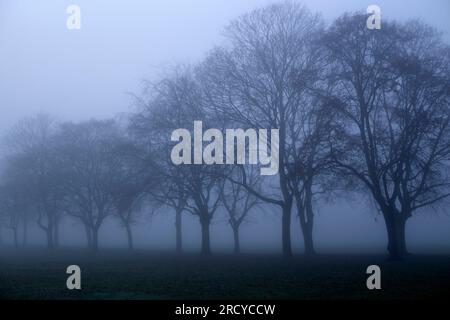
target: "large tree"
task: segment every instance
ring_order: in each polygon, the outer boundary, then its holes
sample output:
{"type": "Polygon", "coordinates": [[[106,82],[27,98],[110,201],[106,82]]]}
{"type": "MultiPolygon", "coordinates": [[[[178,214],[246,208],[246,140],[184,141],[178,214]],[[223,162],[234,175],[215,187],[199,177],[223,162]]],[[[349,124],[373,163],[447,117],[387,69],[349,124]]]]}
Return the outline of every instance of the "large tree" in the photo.
{"type": "Polygon", "coordinates": [[[318,78],[318,68],[321,64],[322,56],[314,40],[321,29],[321,21],[319,17],[309,12],[305,7],[293,2],[287,2],[261,8],[244,15],[230,24],[226,30],[227,43],[224,47],[213,50],[204,63],[201,72],[205,91],[211,107],[224,118],[246,128],[279,129],[279,172],[274,190],[256,192],[246,185],[248,190],[256,195],[263,201],[279,206],[282,212],[282,247],[284,256],[291,256],[291,212],[294,201],[294,193],[292,163],[294,159],[289,159],[295,152],[301,131],[295,119],[305,100],[305,95],[309,94],[307,88],[312,87],[318,78]]]}
{"type": "Polygon", "coordinates": [[[344,177],[356,177],[373,197],[384,219],[388,236],[388,250],[391,258],[398,259],[407,254],[405,235],[406,221],[421,209],[437,203],[450,195],[449,161],[450,157],[450,109],[449,104],[450,90],[449,47],[443,44],[439,34],[431,28],[417,22],[399,24],[384,20],[381,30],[369,30],[366,26],[367,15],[356,14],[342,16],[331,26],[323,40],[330,62],[328,79],[333,92],[329,97],[330,112],[337,113],[334,139],[331,144],[334,159],[344,177]]]}

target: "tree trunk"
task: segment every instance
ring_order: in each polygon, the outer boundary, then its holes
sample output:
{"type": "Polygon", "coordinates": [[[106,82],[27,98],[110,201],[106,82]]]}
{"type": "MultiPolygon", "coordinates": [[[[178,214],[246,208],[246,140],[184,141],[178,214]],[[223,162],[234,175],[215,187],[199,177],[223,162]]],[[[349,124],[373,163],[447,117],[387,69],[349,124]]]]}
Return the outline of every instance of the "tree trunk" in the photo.
{"type": "Polygon", "coordinates": [[[235,254],[239,254],[240,252],[240,246],[239,229],[239,225],[232,225],[233,234],[234,238],[234,252],[235,254]]]}
{"type": "Polygon", "coordinates": [[[313,241],[313,216],[306,213],[306,208],[302,206],[301,199],[296,199],[298,213],[300,224],[300,228],[301,228],[304,241],[305,255],[310,256],[315,255],[315,251],[313,241]]]}
{"type": "Polygon", "coordinates": [[[176,252],[181,253],[182,251],[182,209],[176,209],[176,219],[175,223],[176,233],[176,252]]]}
{"type": "Polygon", "coordinates": [[[405,233],[406,229],[406,225],[407,219],[401,219],[397,224],[397,228],[399,236],[398,238],[399,240],[399,245],[400,251],[401,251],[403,256],[405,256],[409,255],[409,253],[407,249],[406,240],[406,235],[405,233]]]}
{"type": "Polygon", "coordinates": [[[210,242],[210,228],[209,230],[210,225],[210,221],[207,219],[200,219],[202,235],[202,241],[201,254],[207,256],[207,255],[211,255],[210,242]]]}
{"type": "Polygon", "coordinates": [[[87,224],[83,223],[84,228],[85,230],[86,236],[87,248],[92,248],[92,237],[91,230],[87,224]]]}
{"type": "Polygon", "coordinates": [[[14,245],[15,249],[18,249],[19,247],[18,236],[18,232],[17,228],[13,228],[14,245]]]}
{"type": "Polygon", "coordinates": [[[91,249],[96,252],[97,250],[98,252],[98,229],[94,228],[92,228],[92,245],[91,249]]]}
{"type": "Polygon", "coordinates": [[[384,214],[385,221],[388,237],[388,251],[390,260],[402,260],[408,253],[406,244],[405,231],[406,224],[407,218],[395,216],[399,214],[392,212],[388,212],[384,214]]]}
{"type": "Polygon", "coordinates": [[[54,249],[54,232],[53,228],[49,226],[47,230],[47,248],[51,250],[54,249]]]}
{"type": "Polygon", "coordinates": [[[25,217],[23,220],[23,227],[22,242],[22,246],[25,247],[27,246],[27,242],[28,226],[28,221],[25,217]]]}
{"type": "Polygon", "coordinates": [[[305,201],[304,212],[305,216],[302,224],[302,228],[304,240],[305,250],[305,255],[311,256],[315,254],[315,251],[313,243],[313,235],[314,215],[312,203],[312,199],[313,195],[312,190],[312,180],[308,178],[308,183],[306,184],[305,193],[305,201]]]}
{"type": "Polygon", "coordinates": [[[313,240],[313,231],[312,222],[305,222],[305,224],[301,224],[302,232],[304,241],[305,255],[310,256],[312,256],[316,254],[314,247],[313,240]]]}
{"type": "Polygon", "coordinates": [[[59,223],[60,222],[56,221],[53,228],[53,240],[54,246],[55,248],[59,247],[59,223]]]}
{"type": "Polygon", "coordinates": [[[282,208],[282,246],[283,256],[286,257],[292,257],[291,238],[291,229],[290,231],[291,223],[291,209],[292,205],[290,204],[285,204],[282,208]]]}
{"type": "Polygon", "coordinates": [[[131,252],[134,248],[132,233],[131,227],[129,223],[126,223],[125,226],[127,234],[128,246],[128,248],[131,252]]]}

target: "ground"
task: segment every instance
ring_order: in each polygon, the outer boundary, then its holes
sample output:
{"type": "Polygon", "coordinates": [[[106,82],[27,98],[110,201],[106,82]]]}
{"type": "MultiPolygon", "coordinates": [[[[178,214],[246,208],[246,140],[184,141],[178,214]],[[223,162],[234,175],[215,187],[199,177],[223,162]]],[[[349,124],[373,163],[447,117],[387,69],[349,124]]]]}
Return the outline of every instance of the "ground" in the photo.
{"type": "Polygon", "coordinates": [[[222,254],[209,257],[201,257],[195,254],[177,254],[140,251],[130,253],[120,250],[105,250],[96,254],[81,250],[49,251],[48,250],[0,250],[0,298],[5,299],[276,299],[425,299],[442,297],[450,287],[450,256],[412,256],[403,262],[388,262],[385,256],[371,255],[329,255],[312,258],[297,256],[291,259],[285,259],[277,255],[255,255],[245,254],[238,256],[222,254]],[[72,264],[80,265],[82,272],[82,291],[71,291],[66,288],[66,267],[72,264]],[[380,265],[382,273],[382,290],[369,291],[366,286],[366,267],[373,264],[380,265]]]}

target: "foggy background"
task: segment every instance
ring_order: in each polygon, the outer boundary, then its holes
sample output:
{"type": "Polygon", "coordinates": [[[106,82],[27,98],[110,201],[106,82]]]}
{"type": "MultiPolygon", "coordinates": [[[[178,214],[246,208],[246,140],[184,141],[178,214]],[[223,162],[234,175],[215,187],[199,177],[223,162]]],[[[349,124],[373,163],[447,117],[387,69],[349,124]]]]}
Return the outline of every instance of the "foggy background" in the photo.
{"type": "MultiPolygon", "coordinates": [[[[0,135],[21,118],[41,112],[53,114],[60,120],[86,120],[92,118],[102,119],[131,111],[133,99],[128,93],[140,92],[143,79],[156,79],[169,66],[178,63],[194,63],[202,59],[210,49],[221,42],[221,31],[229,21],[256,7],[277,2],[273,0],[184,0],[120,1],[108,0],[40,1],[0,0],[0,135]],[[71,3],[81,7],[81,30],[67,30],[66,25],[66,9],[71,3]]],[[[319,253],[345,249],[383,251],[386,246],[386,233],[382,217],[376,214],[367,197],[356,196],[352,202],[339,200],[333,204],[317,204],[314,237],[316,248],[319,253]]],[[[381,7],[382,18],[403,20],[418,18],[444,32],[444,39],[450,40],[449,0],[421,1],[357,1],[306,0],[301,2],[311,9],[322,13],[327,22],[347,11],[365,11],[368,5],[375,4],[381,7]]],[[[407,243],[412,252],[450,252],[450,214],[430,212],[413,216],[407,223],[407,243]]],[[[242,251],[272,250],[278,252],[281,247],[281,224],[279,208],[273,206],[271,212],[252,211],[249,221],[242,226],[241,239],[242,251]]],[[[136,247],[171,249],[175,244],[174,211],[159,209],[143,223],[133,227],[136,247]]],[[[232,250],[232,232],[223,213],[219,213],[212,222],[211,239],[212,250],[232,250]]],[[[126,246],[126,232],[113,217],[109,217],[100,230],[99,247],[126,246]]],[[[60,246],[85,245],[85,235],[80,223],[65,217],[60,230],[60,246]]],[[[198,218],[185,213],[183,217],[183,237],[185,249],[199,250],[201,236],[198,218]]],[[[292,232],[292,244],[295,251],[300,251],[303,245],[298,219],[293,211],[292,232]]],[[[33,226],[33,230],[29,230],[29,244],[45,245],[45,234],[33,226]]],[[[9,231],[3,230],[3,242],[11,241],[9,231]]]]}

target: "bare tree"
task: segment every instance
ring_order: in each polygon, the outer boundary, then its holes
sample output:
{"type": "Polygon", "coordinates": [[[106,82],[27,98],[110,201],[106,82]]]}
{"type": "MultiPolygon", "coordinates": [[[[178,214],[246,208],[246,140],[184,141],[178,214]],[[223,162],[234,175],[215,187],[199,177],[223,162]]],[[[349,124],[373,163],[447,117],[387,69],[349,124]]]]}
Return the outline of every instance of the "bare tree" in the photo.
{"type": "MultiPolygon", "coordinates": [[[[258,205],[259,201],[258,197],[246,190],[243,185],[232,182],[229,180],[224,182],[221,192],[221,200],[228,215],[228,221],[233,231],[234,247],[234,253],[240,253],[240,235],[239,233],[240,227],[247,217],[251,210],[255,208],[258,205]]],[[[253,190],[260,190],[259,184],[260,181],[257,170],[253,170],[248,179],[248,185],[252,187],[253,190]]],[[[229,174],[236,177],[232,178],[237,181],[242,181],[242,177],[240,177],[241,172],[238,167],[229,174]]]]}
{"type": "Polygon", "coordinates": [[[39,227],[44,230],[47,236],[47,244],[50,249],[55,246],[55,235],[57,227],[57,223],[62,213],[61,204],[63,195],[60,187],[58,167],[55,161],[55,143],[54,138],[58,128],[58,124],[50,115],[40,114],[39,115],[23,119],[16,124],[9,132],[5,139],[7,150],[7,154],[10,155],[8,167],[4,169],[15,176],[16,183],[22,183],[22,190],[27,192],[27,197],[33,199],[33,209],[23,213],[22,218],[24,227],[23,232],[24,240],[26,239],[27,225],[33,211],[37,211],[37,222],[39,227]]]}
{"type": "Polygon", "coordinates": [[[388,251],[392,259],[398,259],[406,255],[405,226],[408,219],[422,208],[432,206],[450,195],[449,163],[450,155],[450,115],[449,48],[443,44],[441,38],[433,29],[417,22],[400,24],[383,21],[383,29],[374,31],[366,29],[366,15],[355,14],[342,16],[329,29],[323,40],[331,61],[329,78],[333,93],[329,98],[331,111],[337,114],[334,139],[331,144],[334,159],[340,169],[340,175],[356,177],[371,194],[384,218],[388,237],[388,251]]]}
{"type": "Polygon", "coordinates": [[[182,172],[183,168],[171,168],[170,173],[162,176],[167,178],[160,182],[159,188],[153,188],[150,192],[150,197],[155,200],[160,204],[167,206],[175,210],[176,250],[179,254],[183,251],[182,222],[182,214],[186,211],[186,207],[188,199],[188,195],[182,182],[183,177],[182,172]]]}
{"type": "Polygon", "coordinates": [[[0,210],[1,220],[4,227],[11,230],[13,234],[13,241],[15,249],[19,248],[19,228],[21,221],[23,221],[22,217],[24,213],[28,208],[29,203],[20,185],[13,180],[6,180],[3,185],[0,186],[0,210]]]}
{"type": "Polygon", "coordinates": [[[181,212],[186,211],[198,217],[201,225],[202,237],[202,253],[206,255],[210,254],[210,223],[220,203],[220,186],[223,178],[216,173],[224,168],[220,166],[194,165],[183,164],[178,166],[171,163],[170,151],[175,144],[171,140],[171,132],[176,129],[193,127],[194,121],[203,121],[206,130],[211,125],[212,121],[204,107],[204,99],[195,75],[190,68],[177,68],[171,75],[164,78],[160,81],[149,85],[148,90],[143,96],[138,98],[138,104],[140,111],[132,117],[131,121],[133,125],[132,129],[142,137],[143,132],[147,137],[146,143],[150,145],[149,149],[154,155],[154,160],[152,164],[158,167],[157,171],[161,172],[165,181],[162,185],[161,193],[152,195],[163,203],[175,208],[177,216],[176,226],[177,232],[177,247],[181,245],[181,212]]]}
{"type": "Polygon", "coordinates": [[[146,82],[142,95],[135,96],[137,111],[130,116],[129,131],[138,144],[146,153],[146,159],[144,165],[146,169],[159,174],[159,187],[147,190],[149,197],[160,204],[173,208],[175,212],[175,220],[176,252],[182,252],[182,214],[185,210],[188,196],[183,183],[185,167],[172,164],[170,158],[170,152],[171,148],[170,137],[173,130],[192,125],[186,121],[199,109],[192,104],[193,83],[190,79],[191,70],[187,67],[177,66],[172,69],[170,75],[156,82],[146,82]]]}
{"type": "Polygon", "coordinates": [[[111,193],[111,187],[118,172],[121,168],[119,160],[114,155],[115,141],[120,140],[120,132],[114,120],[99,121],[91,120],[77,124],[71,123],[65,123],[62,127],[62,131],[59,137],[59,158],[65,170],[62,176],[66,193],[65,203],[68,213],[80,221],[85,228],[89,247],[95,251],[98,249],[98,232],[106,217],[114,213],[114,203],[111,193]]]}
{"type": "Polygon", "coordinates": [[[314,42],[315,37],[321,29],[321,19],[311,13],[305,8],[294,2],[287,2],[258,9],[232,22],[226,31],[229,46],[222,48],[218,48],[212,52],[203,64],[202,76],[206,95],[212,107],[223,117],[249,128],[279,128],[279,172],[276,190],[267,190],[263,192],[256,192],[248,186],[246,187],[261,200],[279,206],[282,211],[282,247],[284,256],[291,256],[291,211],[294,200],[292,175],[289,168],[293,159],[289,159],[300,132],[296,122],[291,120],[295,118],[305,99],[306,89],[316,81],[316,71],[322,56],[314,42]]]}
{"type": "Polygon", "coordinates": [[[136,223],[138,216],[142,211],[145,198],[145,192],[158,182],[153,172],[149,170],[143,164],[145,157],[142,151],[123,131],[119,140],[113,142],[114,144],[111,150],[111,156],[118,164],[114,172],[114,176],[111,182],[110,189],[112,200],[115,210],[116,215],[119,219],[127,233],[128,247],[130,250],[134,249],[132,231],[132,224],[136,223]]]}
{"type": "Polygon", "coordinates": [[[331,128],[332,115],[327,111],[327,107],[320,97],[315,97],[314,92],[312,92],[310,97],[311,101],[305,102],[295,115],[290,119],[291,123],[288,128],[298,131],[295,135],[297,138],[290,149],[289,154],[290,163],[289,168],[290,175],[292,180],[291,185],[293,192],[305,246],[305,254],[310,256],[315,254],[313,238],[314,214],[313,204],[318,195],[325,193],[331,193],[333,185],[329,175],[329,171],[331,164],[330,150],[328,144],[331,128]]]}

